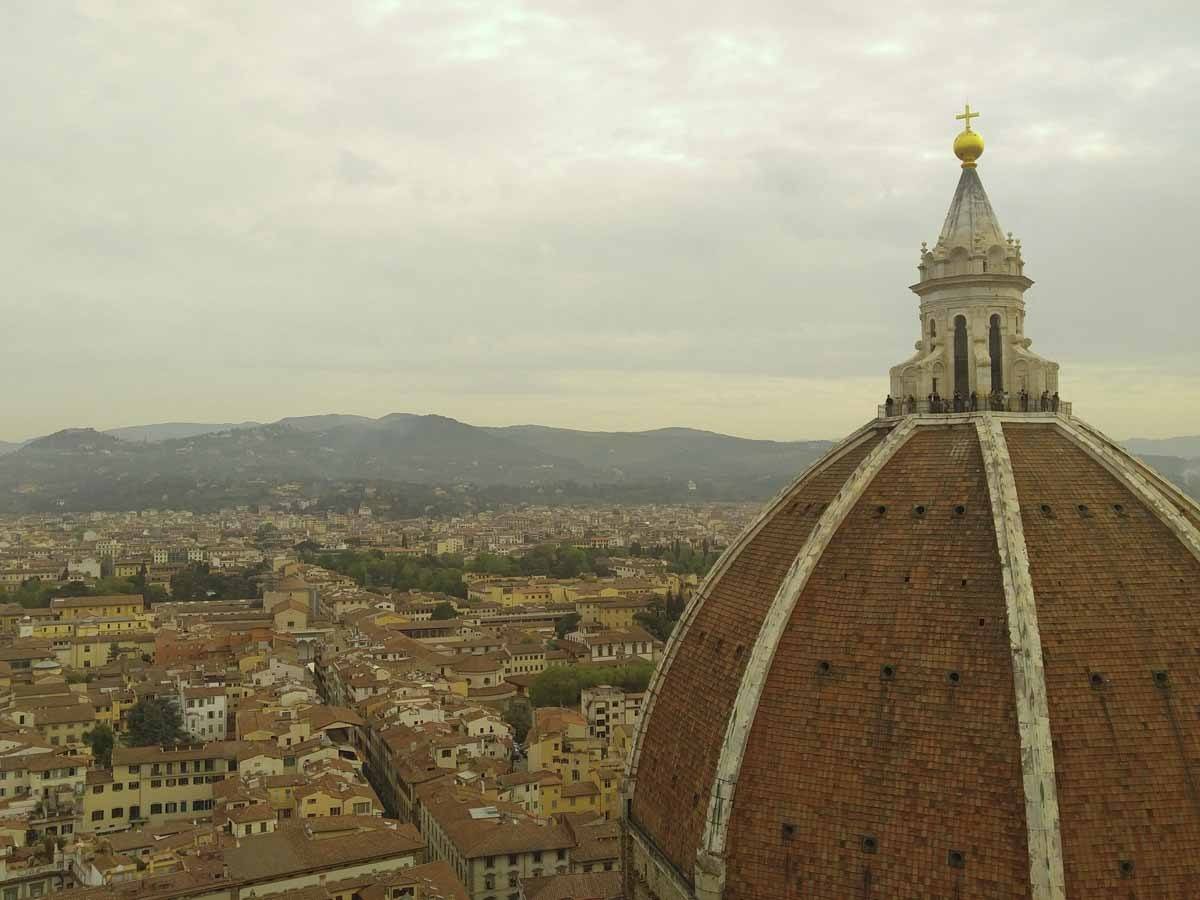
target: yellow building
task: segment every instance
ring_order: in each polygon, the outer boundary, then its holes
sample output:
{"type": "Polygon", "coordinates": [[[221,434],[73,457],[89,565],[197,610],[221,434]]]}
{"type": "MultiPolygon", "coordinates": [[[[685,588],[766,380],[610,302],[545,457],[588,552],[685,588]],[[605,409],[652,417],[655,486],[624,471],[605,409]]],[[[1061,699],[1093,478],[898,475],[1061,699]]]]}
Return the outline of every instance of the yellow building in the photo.
{"type": "Polygon", "coordinates": [[[633,629],[637,624],[636,615],[649,609],[654,601],[647,596],[633,597],[620,597],[613,588],[611,593],[604,593],[594,596],[582,597],[576,601],[576,609],[579,615],[581,625],[593,626],[608,630],[623,631],[633,629]]]}
{"type": "Polygon", "coordinates": [[[145,612],[144,598],[140,595],[106,595],[108,596],[58,598],[51,600],[50,609],[61,619],[125,617],[133,617],[145,612]]]}
{"type": "Polygon", "coordinates": [[[568,591],[574,587],[575,582],[564,582],[552,581],[539,576],[528,578],[505,578],[481,579],[470,582],[468,586],[468,596],[470,600],[488,603],[495,603],[505,607],[511,607],[527,605],[542,605],[569,602],[568,591]]]}
{"type": "Polygon", "coordinates": [[[62,666],[77,669],[97,668],[124,652],[131,652],[139,656],[153,656],[155,651],[155,638],[153,633],[144,631],[130,631],[107,634],[80,634],[67,638],[56,638],[52,640],[55,655],[62,666]]]}
{"type": "Polygon", "coordinates": [[[206,813],[213,808],[213,785],[236,767],[237,742],[213,742],[200,747],[166,750],[156,747],[115,747],[112,770],[96,770],[90,775],[84,798],[83,831],[114,830],[140,824],[157,825],[172,819],[187,818],[206,813]]]}
{"type": "Polygon", "coordinates": [[[296,818],[319,818],[344,815],[382,815],[382,806],[371,787],[364,784],[354,784],[330,778],[324,778],[293,790],[296,818]]]}
{"type": "Polygon", "coordinates": [[[37,709],[19,710],[15,713],[19,724],[34,728],[50,746],[64,746],[64,748],[82,748],[84,733],[92,730],[96,725],[96,710],[88,703],[72,703],[71,706],[60,706],[37,709]]]}

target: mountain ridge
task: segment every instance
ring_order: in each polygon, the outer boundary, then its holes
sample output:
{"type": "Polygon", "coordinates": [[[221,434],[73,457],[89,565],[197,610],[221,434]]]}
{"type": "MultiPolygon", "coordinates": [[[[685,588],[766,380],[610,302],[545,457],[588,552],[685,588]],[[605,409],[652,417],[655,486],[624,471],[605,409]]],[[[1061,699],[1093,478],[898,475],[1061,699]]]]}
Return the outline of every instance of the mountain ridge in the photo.
{"type": "MultiPolygon", "coordinates": [[[[770,496],[834,445],[830,440],[782,441],[743,438],[680,425],[642,431],[587,431],[539,425],[477,426],[437,414],[391,413],[378,418],[332,413],[279,419],[272,423],[160,423],[114,429],[69,428],[16,445],[0,456],[0,511],[132,508],[173,504],[181,507],[264,501],[287,484],[314,493],[356,490],[353,485],[387,485],[391,491],[426,496],[435,487],[454,487],[459,494],[486,492],[518,502],[548,496],[647,502],[699,499],[756,500],[770,496]]],[[[1200,494],[1200,461],[1162,453],[1142,452],[1149,462],[1195,497],[1200,494]]],[[[1168,446],[1188,450],[1190,438],[1166,439],[1168,446]]],[[[1163,442],[1142,441],[1145,450],[1157,450],[1163,442]]]]}

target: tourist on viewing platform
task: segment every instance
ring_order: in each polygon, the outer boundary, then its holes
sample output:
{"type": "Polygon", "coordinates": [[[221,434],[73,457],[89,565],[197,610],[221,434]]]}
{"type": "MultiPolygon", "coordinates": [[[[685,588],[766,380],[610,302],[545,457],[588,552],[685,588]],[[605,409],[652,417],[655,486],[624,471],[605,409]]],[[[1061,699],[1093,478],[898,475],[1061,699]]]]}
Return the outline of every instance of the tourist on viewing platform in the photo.
{"type": "Polygon", "coordinates": [[[954,412],[959,413],[964,412],[964,403],[960,392],[956,391],[953,398],[953,406],[954,412]]]}
{"type": "Polygon", "coordinates": [[[978,396],[977,392],[972,390],[969,397],[970,411],[974,412],[978,410],[978,396]]]}
{"type": "Polygon", "coordinates": [[[886,415],[889,417],[893,416],[895,403],[893,398],[890,394],[886,397],[885,406],[886,415]]]}
{"type": "Polygon", "coordinates": [[[1059,409],[1060,401],[1059,393],[1055,391],[1051,399],[1051,408],[1053,412],[1057,413],[1059,409]]]}

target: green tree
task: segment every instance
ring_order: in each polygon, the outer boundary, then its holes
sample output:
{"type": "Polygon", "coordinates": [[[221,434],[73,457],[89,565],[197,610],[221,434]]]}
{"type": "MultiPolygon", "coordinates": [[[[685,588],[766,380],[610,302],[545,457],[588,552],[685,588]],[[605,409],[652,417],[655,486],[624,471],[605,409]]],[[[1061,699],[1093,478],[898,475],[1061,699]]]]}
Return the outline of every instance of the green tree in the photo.
{"type": "Polygon", "coordinates": [[[579,703],[580,688],[574,667],[565,666],[554,666],[538,674],[530,685],[529,692],[530,700],[534,707],[554,706],[573,707],[579,703]]]}
{"type": "Polygon", "coordinates": [[[101,768],[110,768],[112,753],[115,743],[115,735],[111,726],[105,723],[101,723],[83,734],[83,742],[91,748],[94,757],[101,768]]]}
{"type": "Polygon", "coordinates": [[[555,625],[555,631],[557,638],[561,639],[576,629],[581,619],[580,614],[572,612],[559,619],[555,625]]]}
{"type": "Polygon", "coordinates": [[[528,702],[524,700],[515,700],[506,707],[503,716],[503,721],[512,727],[514,740],[519,743],[523,743],[532,725],[532,714],[528,702]]]}
{"type": "Polygon", "coordinates": [[[457,617],[457,611],[454,605],[448,602],[440,602],[434,607],[431,617],[434,620],[448,620],[457,617]]]}
{"type": "Polygon", "coordinates": [[[181,742],[186,738],[178,705],[172,699],[157,697],[148,697],[138,701],[130,710],[128,716],[128,727],[124,742],[131,746],[164,746],[181,742]]]}
{"type": "Polygon", "coordinates": [[[195,563],[186,566],[173,574],[170,579],[170,593],[172,598],[176,600],[188,600],[207,599],[208,595],[207,577],[209,569],[207,565],[195,563]]]}
{"type": "Polygon", "coordinates": [[[582,690],[602,684],[609,684],[630,692],[645,691],[655,667],[650,663],[639,658],[618,666],[556,666],[545,670],[534,678],[529,690],[530,701],[534,707],[559,706],[570,708],[578,708],[582,690]]]}
{"type": "Polygon", "coordinates": [[[673,616],[668,611],[668,607],[656,601],[645,610],[634,614],[635,621],[656,638],[665,642],[671,635],[679,614],[673,616]]]}

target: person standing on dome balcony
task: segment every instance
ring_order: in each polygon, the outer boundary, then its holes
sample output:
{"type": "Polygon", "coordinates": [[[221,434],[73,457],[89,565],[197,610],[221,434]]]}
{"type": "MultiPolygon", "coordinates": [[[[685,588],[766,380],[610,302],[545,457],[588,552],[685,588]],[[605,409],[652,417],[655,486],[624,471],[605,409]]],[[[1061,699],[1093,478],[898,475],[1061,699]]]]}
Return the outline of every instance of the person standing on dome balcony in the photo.
{"type": "Polygon", "coordinates": [[[885,410],[886,416],[890,418],[894,415],[894,410],[895,402],[892,396],[890,394],[886,396],[885,405],[885,410]]]}
{"type": "Polygon", "coordinates": [[[978,395],[976,391],[972,390],[969,397],[970,412],[974,412],[978,411],[978,395]]]}
{"type": "Polygon", "coordinates": [[[960,413],[964,411],[964,405],[961,393],[956,391],[953,398],[953,409],[955,413],[960,413]]]}
{"type": "Polygon", "coordinates": [[[1053,412],[1056,413],[1059,411],[1060,401],[1059,393],[1055,391],[1051,398],[1051,407],[1053,412]]]}

